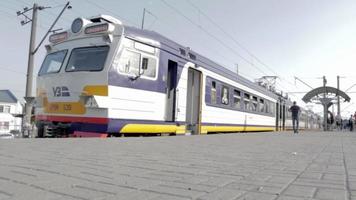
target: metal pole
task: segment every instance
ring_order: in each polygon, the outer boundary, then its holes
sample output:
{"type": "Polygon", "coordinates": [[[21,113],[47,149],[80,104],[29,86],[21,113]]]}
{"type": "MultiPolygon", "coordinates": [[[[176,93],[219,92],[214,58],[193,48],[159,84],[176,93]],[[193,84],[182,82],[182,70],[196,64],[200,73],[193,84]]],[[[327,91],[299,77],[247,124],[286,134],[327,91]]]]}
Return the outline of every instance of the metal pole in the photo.
{"type": "Polygon", "coordinates": [[[144,29],[144,23],[146,10],[144,7],[142,21],[141,25],[141,29],[144,29]]]}
{"type": "Polygon", "coordinates": [[[339,80],[340,82],[340,76],[337,76],[337,113],[338,117],[341,117],[340,112],[340,98],[339,93],[340,85],[339,80]]]}
{"type": "MultiPolygon", "coordinates": [[[[326,101],[323,103],[324,105],[323,104],[324,108],[324,131],[325,131],[329,130],[327,128],[327,121],[328,113],[328,109],[326,101]]],[[[323,98],[324,96],[324,100],[326,100],[326,78],[327,77],[323,76],[323,86],[325,90],[324,93],[323,98]]]]}
{"type": "Polygon", "coordinates": [[[62,15],[66,8],[72,8],[70,7],[69,6],[70,2],[67,2],[65,6],[63,8],[60,13],[52,24],[51,26],[45,35],[45,37],[44,35],[41,41],[38,45],[33,52],[34,55],[38,50],[44,41],[47,37],[50,32],[51,32],[53,28],[56,24],[59,19],[62,15]]]}
{"type": "MultiPolygon", "coordinates": [[[[34,53],[36,34],[37,19],[38,5],[34,2],[32,16],[31,31],[29,48],[28,63],[27,73],[26,88],[26,97],[32,97],[32,86],[33,78],[34,58],[34,53]]],[[[30,136],[31,119],[32,111],[32,106],[29,102],[25,102],[25,108],[24,123],[23,135],[25,130],[26,131],[27,131],[28,136],[30,136]]]]}

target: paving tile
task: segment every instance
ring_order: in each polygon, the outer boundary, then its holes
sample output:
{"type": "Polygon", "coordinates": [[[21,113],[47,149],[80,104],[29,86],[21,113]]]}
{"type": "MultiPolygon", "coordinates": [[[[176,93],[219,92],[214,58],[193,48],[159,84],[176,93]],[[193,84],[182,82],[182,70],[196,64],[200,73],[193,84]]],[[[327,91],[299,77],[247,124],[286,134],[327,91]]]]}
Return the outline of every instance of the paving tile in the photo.
{"type": "Polygon", "coordinates": [[[347,193],[346,195],[346,191],[342,190],[328,189],[318,189],[316,193],[315,198],[319,199],[330,200],[339,200],[346,199],[347,193]]]}
{"type": "Polygon", "coordinates": [[[126,199],[175,199],[179,200],[190,199],[265,199],[292,200],[307,199],[312,200],[345,199],[350,192],[350,199],[356,199],[356,159],[354,155],[356,151],[356,134],[337,133],[305,132],[298,136],[285,132],[275,133],[221,134],[201,136],[177,137],[110,138],[106,139],[88,138],[27,139],[6,141],[0,139],[0,199],[12,200],[43,199],[51,199],[55,200],[66,199],[97,199],[117,200],[126,199]],[[346,187],[346,173],[349,185],[346,187]],[[346,166],[348,173],[344,172],[346,166]],[[344,157],[346,164],[344,168],[344,157]]]}
{"type": "Polygon", "coordinates": [[[161,195],[171,195],[177,197],[189,198],[193,198],[193,199],[206,194],[206,192],[203,192],[186,189],[176,188],[172,187],[160,186],[154,186],[147,189],[142,190],[144,191],[153,192],[157,193],[161,195]]]}
{"type": "Polygon", "coordinates": [[[315,187],[299,186],[295,185],[290,185],[283,193],[283,194],[291,196],[302,197],[313,197],[314,193],[315,193],[316,189],[315,187]]]}
{"type": "Polygon", "coordinates": [[[246,192],[234,189],[223,188],[219,188],[219,189],[213,191],[208,193],[208,194],[198,197],[198,200],[232,200],[237,198],[246,192]]]}
{"type": "Polygon", "coordinates": [[[246,194],[239,198],[237,199],[240,200],[273,200],[277,198],[278,196],[279,195],[275,195],[262,193],[251,192],[247,192],[246,194]]]}

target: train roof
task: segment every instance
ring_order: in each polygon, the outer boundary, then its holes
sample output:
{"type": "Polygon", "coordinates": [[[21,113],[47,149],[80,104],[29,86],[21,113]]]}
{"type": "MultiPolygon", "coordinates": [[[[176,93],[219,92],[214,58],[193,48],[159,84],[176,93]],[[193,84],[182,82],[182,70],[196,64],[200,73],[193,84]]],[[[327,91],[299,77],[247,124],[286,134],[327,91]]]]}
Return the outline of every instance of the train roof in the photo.
{"type": "Polygon", "coordinates": [[[156,47],[172,53],[184,59],[200,66],[220,75],[230,79],[255,90],[266,95],[276,99],[279,97],[272,92],[245,78],[237,74],[217,63],[207,58],[192,50],[188,47],[183,46],[164,36],[154,31],[138,29],[139,28],[124,25],[124,36],[138,41],[143,42],[156,47]],[[186,52],[186,55],[181,55],[181,48],[186,52]],[[192,54],[195,58],[196,59],[192,59],[189,54],[192,54]],[[156,43],[159,42],[159,44],[156,43]]]}

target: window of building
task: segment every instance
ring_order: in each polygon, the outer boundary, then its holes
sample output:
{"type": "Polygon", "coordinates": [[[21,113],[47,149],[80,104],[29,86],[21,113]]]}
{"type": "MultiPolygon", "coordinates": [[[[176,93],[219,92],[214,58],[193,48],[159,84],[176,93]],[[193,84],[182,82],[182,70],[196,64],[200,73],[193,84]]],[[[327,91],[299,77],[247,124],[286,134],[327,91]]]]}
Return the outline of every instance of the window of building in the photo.
{"type": "Polygon", "coordinates": [[[260,112],[264,112],[265,108],[264,99],[261,98],[259,101],[260,104],[259,109],[260,107],[260,112]]]}
{"type": "Polygon", "coordinates": [[[225,105],[228,105],[229,103],[229,88],[226,86],[222,86],[221,95],[221,103],[225,105]]]}
{"type": "Polygon", "coordinates": [[[244,95],[244,109],[248,111],[249,109],[250,111],[250,95],[246,93],[244,95]]]}
{"type": "Polygon", "coordinates": [[[214,81],[212,81],[211,90],[211,102],[212,104],[216,104],[217,103],[216,100],[216,82],[214,81]]]}
{"type": "Polygon", "coordinates": [[[0,113],[10,113],[10,106],[4,105],[0,105],[0,113]]]}
{"type": "Polygon", "coordinates": [[[234,90],[233,97],[234,102],[233,107],[236,108],[240,109],[241,107],[241,92],[237,90],[234,90]]]}
{"type": "Polygon", "coordinates": [[[0,122],[0,130],[9,130],[9,122],[0,122]]]}

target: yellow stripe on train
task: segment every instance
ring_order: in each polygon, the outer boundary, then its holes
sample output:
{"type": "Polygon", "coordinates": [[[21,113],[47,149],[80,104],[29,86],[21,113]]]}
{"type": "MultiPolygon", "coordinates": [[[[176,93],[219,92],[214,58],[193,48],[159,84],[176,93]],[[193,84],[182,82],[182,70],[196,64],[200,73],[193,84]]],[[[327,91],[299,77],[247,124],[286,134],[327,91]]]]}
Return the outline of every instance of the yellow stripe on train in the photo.
{"type": "MultiPolygon", "coordinates": [[[[167,125],[147,124],[127,124],[122,128],[120,132],[123,133],[169,133],[184,134],[186,131],[186,126],[184,125],[179,126],[175,125],[167,125]]],[[[275,127],[268,127],[246,126],[201,126],[201,134],[205,134],[209,132],[235,132],[256,131],[275,131],[275,127]]]]}

